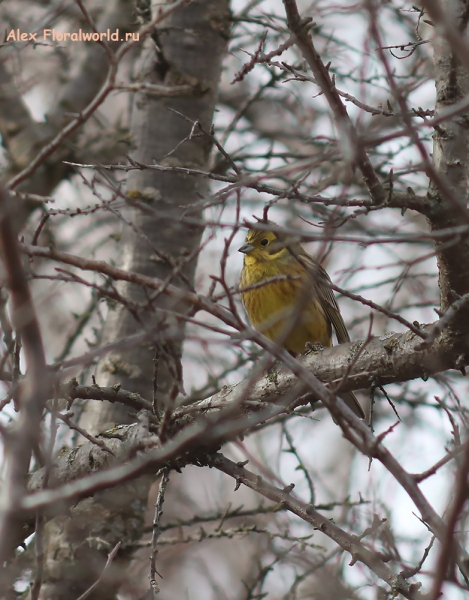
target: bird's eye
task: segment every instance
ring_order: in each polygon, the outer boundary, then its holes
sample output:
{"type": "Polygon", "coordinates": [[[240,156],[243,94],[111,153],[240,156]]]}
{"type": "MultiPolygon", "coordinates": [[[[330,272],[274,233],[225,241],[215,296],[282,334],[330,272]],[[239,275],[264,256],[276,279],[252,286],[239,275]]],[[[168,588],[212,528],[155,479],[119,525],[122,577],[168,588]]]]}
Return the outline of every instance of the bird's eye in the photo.
{"type": "Polygon", "coordinates": [[[267,238],[266,240],[265,238],[261,240],[260,245],[265,247],[266,246],[267,246],[269,242],[267,238]]]}

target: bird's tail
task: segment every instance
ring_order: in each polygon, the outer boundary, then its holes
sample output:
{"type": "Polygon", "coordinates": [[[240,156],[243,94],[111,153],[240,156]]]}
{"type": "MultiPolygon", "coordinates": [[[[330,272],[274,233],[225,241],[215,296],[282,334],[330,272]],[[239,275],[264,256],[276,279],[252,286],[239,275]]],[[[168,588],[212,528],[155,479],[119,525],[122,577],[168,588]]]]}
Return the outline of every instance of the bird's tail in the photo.
{"type": "Polygon", "coordinates": [[[339,394],[340,397],[347,405],[359,418],[363,419],[365,418],[365,414],[354,393],[352,392],[344,392],[339,394]]]}

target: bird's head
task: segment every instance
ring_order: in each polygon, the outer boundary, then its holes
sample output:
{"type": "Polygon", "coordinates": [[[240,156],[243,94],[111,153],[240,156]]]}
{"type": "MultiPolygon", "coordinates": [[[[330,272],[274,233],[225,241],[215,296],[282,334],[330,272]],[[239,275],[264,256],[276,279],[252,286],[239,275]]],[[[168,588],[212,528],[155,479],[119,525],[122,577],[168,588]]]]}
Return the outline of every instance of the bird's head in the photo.
{"type": "MultiPolygon", "coordinates": [[[[245,263],[251,264],[288,258],[292,256],[288,248],[290,247],[296,253],[300,254],[303,251],[301,245],[293,239],[282,235],[281,239],[272,231],[256,229],[250,229],[247,234],[244,245],[239,248],[239,252],[245,253],[245,263]]],[[[277,225],[269,220],[268,224],[276,226],[277,225]]]]}

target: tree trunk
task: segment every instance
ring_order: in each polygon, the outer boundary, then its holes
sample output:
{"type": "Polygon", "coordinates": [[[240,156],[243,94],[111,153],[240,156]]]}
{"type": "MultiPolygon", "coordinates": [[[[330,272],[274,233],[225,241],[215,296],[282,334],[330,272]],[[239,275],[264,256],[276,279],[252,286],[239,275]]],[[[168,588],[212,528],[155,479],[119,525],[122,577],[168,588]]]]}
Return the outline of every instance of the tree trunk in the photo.
{"type": "MultiPolygon", "coordinates": [[[[188,83],[193,86],[192,94],[171,98],[156,98],[143,92],[135,95],[131,124],[131,135],[135,150],[130,154],[133,160],[148,164],[153,162],[206,169],[211,145],[208,136],[194,136],[185,142],[193,129],[192,121],[199,121],[205,131],[209,131],[215,106],[222,62],[229,31],[229,2],[199,0],[173,12],[157,36],[158,47],[149,39],[141,64],[139,81],[152,84],[177,85],[188,83]]],[[[124,569],[131,557],[125,546],[141,538],[149,489],[155,477],[143,477],[138,480],[81,502],[71,512],[71,516],[57,518],[47,528],[46,572],[41,595],[49,600],[75,598],[96,581],[103,569],[109,552],[120,541],[124,544],[106,577],[92,598],[113,599],[125,573],[124,569]]],[[[123,213],[125,221],[122,242],[122,263],[125,268],[175,283],[183,287],[192,287],[203,228],[201,208],[193,208],[208,191],[207,180],[147,169],[130,171],[127,192],[136,202],[123,213]],[[190,225],[182,220],[183,215],[191,219],[190,225]]],[[[123,349],[104,360],[99,369],[98,380],[99,385],[119,384],[152,400],[155,374],[156,404],[158,411],[165,410],[179,392],[181,350],[184,333],[184,320],[169,319],[163,309],[169,307],[182,313],[188,309],[183,305],[168,305],[167,299],[157,295],[151,298],[138,286],[126,285],[118,290],[131,302],[147,303],[149,307],[137,317],[124,307],[110,312],[106,325],[107,341],[123,339],[134,333],[156,327],[169,338],[156,337],[137,347],[123,349]]],[[[132,419],[127,410],[112,404],[89,402],[79,424],[90,432],[98,432],[115,423],[127,422],[132,419]]]]}

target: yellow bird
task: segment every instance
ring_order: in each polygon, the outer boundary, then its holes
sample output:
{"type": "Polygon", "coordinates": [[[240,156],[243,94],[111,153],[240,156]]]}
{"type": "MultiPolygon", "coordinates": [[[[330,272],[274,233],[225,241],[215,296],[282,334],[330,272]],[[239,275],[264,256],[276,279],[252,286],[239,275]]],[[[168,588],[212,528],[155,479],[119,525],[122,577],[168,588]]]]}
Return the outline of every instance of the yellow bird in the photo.
{"type": "MultiPolygon", "coordinates": [[[[270,339],[276,341],[293,355],[302,354],[306,349],[306,343],[317,344],[327,347],[332,346],[332,326],[336,332],[338,343],[350,342],[350,338],[332,290],[327,284],[331,281],[326,271],[303,248],[300,243],[286,236],[278,236],[272,231],[252,229],[247,233],[245,244],[238,250],[244,254],[244,263],[240,280],[240,288],[249,288],[240,293],[248,317],[254,328],[270,339]]],[[[344,392],[339,395],[358,417],[364,418],[364,413],[354,394],[350,392],[344,392]]]]}

